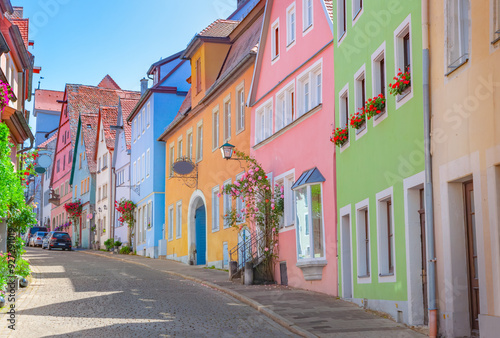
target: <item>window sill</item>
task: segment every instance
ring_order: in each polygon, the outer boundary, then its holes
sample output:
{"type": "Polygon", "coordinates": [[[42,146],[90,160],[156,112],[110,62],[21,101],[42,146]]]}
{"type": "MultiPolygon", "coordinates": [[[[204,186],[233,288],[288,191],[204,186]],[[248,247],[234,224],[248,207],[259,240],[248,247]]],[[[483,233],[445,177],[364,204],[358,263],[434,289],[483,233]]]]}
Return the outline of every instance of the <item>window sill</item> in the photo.
{"type": "Polygon", "coordinates": [[[382,112],[374,116],[373,119],[375,121],[382,117],[385,113],[386,115],[387,109],[388,108],[384,108],[382,112]]]}
{"type": "Polygon", "coordinates": [[[344,31],[340,37],[338,39],[338,46],[341,44],[344,39],[346,35],[346,31],[344,31]]]}
{"type": "Polygon", "coordinates": [[[495,45],[496,43],[500,41],[500,36],[491,41],[491,45],[495,45]]]}
{"type": "Polygon", "coordinates": [[[399,102],[401,101],[410,94],[412,90],[412,86],[411,86],[407,88],[399,95],[397,95],[397,102],[399,102]]]}
{"type": "Polygon", "coordinates": [[[390,277],[394,276],[394,273],[390,273],[384,274],[379,273],[379,277],[390,277]]]}
{"type": "Polygon", "coordinates": [[[340,148],[339,146],[340,152],[341,153],[347,149],[350,145],[350,138],[348,138],[340,148]]]}
{"type": "Polygon", "coordinates": [[[317,258],[319,259],[298,260],[296,266],[302,270],[304,277],[305,281],[321,280],[322,278],[323,269],[327,264],[327,260],[323,258],[317,258]]]}
{"type": "Polygon", "coordinates": [[[307,33],[313,29],[313,23],[310,24],[310,25],[304,28],[303,29],[303,36],[307,34],[307,33]]]}
{"type": "MultiPolygon", "coordinates": [[[[458,69],[462,67],[464,64],[468,63],[469,57],[468,59],[468,55],[465,59],[456,66],[452,67],[454,68],[449,71],[450,72],[445,73],[445,76],[448,76],[454,72],[458,69]]],[[[448,65],[447,69],[453,68],[449,66],[448,65]]]]}
{"type": "Polygon", "coordinates": [[[368,275],[364,275],[358,276],[357,277],[361,279],[370,278],[370,277],[369,273],[368,275]]]}
{"type": "Polygon", "coordinates": [[[313,108],[296,119],[286,126],[281,129],[253,146],[253,149],[256,150],[269,143],[286,132],[287,131],[308,118],[314,114],[322,108],[322,103],[320,103],[320,104],[313,108]]]}
{"type": "Polygon", "coordinates": [[[366,120],[361,127],[357,129],[356,130],[356,135],[358,135],[363,131],[366,129],[366,120]]]}

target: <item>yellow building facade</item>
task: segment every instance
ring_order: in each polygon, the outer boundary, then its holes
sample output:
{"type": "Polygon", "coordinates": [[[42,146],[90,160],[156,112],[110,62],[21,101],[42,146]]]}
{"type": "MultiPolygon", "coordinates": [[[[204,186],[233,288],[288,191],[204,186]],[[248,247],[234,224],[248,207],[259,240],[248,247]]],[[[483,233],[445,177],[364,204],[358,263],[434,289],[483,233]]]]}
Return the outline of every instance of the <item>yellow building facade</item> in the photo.
{"type": "Polygon", "coordinates": [[[500,113],[500,2],[496,0],[440,0],[429,1],[430,45],[430,88],[432,123],[431,136],[434,203],[435,242],[437,262],[437,291],[439,315],[438,320],[440,333],[447,337],[464,337],[469,336],[498,337],[500,330],[500,113]]]}
{"type": "Polygon", "coordinates": [[[226,142],[232,144],[239,150],[249,153],[250,137],[250,110],[245,106],[252,79],[256,52],[262,21],[263,5],[257,5],[241,22],[219,19],[197,35],[188,46],[183,56],[191,61],[191,89],[177,115],[159,139],[166,143],[166,173],[165,200],[167,252],[167,258],[177,260],[189,264],[214,266],[218,268],[227,268],[229,261],[229,251],[237,245],[239,229],[227,226],[223,216],[236,202],[229,196],[222,195],[223,186],[236,180],[244,171],[244,162],[224,160],[219,149],[226,142]],[[172,170],[173,164],[186,167],[193,170],[172,170]]]}

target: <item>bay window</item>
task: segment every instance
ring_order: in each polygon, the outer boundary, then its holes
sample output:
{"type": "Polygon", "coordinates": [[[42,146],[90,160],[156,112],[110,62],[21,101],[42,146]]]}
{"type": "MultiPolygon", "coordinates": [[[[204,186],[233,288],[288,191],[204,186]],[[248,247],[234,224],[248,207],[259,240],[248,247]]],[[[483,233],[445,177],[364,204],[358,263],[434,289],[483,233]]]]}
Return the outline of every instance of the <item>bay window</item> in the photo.
{"type": "Polygon", "coordinates": [[[297,241],[298,259],[311,259],[324,257],[323,237],[322,210],[322,197],[321,184],[314,184],[301,187],[295,190],[296,202],[297,241]]]}

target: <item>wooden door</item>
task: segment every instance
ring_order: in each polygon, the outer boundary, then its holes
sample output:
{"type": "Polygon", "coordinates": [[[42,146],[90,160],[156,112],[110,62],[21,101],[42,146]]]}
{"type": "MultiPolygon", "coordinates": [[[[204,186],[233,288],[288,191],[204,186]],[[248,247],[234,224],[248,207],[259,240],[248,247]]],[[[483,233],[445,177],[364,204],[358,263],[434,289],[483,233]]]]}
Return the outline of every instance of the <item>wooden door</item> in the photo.
{"type": "Polygon", "coordinates": [[[479,310],[479,289],[478,268],[477,249],[475,215],[475,210],[473,182],[471,181],[464,184],[465,197],[464,195],[465,207],[466,233],[468,272],[469,286],[469,299],[471,323],[472,330],[475,331],[479,330],[479,324],[478,320],[479,310]]]}
{"type": "Polygon", "coordinates": [[[422,282],[423,301],[424,315],[424,325],[428,325],[428,296],[427,292],[428,288],[427,279],[427,269],[426,246],[426,239],[425,216],[424,193],[424,189],[420,189],[419,193],[420,195],[420,208],[418,211],[420,217],[421,239],[421,252],[422,266],[421,270],[422,282]]]}

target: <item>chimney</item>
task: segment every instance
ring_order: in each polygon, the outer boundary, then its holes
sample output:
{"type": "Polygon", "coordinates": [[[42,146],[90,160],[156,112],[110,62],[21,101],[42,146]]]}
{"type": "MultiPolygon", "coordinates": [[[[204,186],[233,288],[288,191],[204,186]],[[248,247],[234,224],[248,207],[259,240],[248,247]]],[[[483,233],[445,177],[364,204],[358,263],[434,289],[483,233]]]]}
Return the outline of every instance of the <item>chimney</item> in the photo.
{"type": "Polygon", "coordinates": [[[141,86],[141,96],[147,91],[148,87],[148,80],[145,78],[144,78],[140,80],[141,86]]]}

